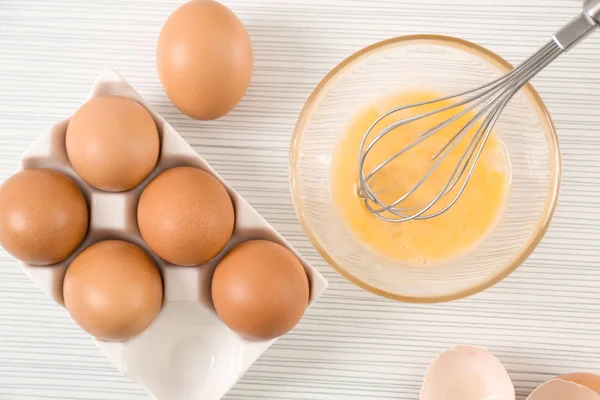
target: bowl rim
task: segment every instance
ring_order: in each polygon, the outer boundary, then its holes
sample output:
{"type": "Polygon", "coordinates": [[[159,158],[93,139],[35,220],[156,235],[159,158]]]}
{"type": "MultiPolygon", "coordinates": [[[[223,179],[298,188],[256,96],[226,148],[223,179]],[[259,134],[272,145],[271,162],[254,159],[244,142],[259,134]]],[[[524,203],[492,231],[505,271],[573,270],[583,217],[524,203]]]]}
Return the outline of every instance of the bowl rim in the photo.
{"type": "Polygon", "coordinates": [[[358,278],[332,257],[311,229],[304,216],[304,205],[301,198],[298,183],[299,145],[309,116],[312,112],[324,88],[337,76],[359,59],[385,48],[417,41],[432,42],[437,45],[457,47],[477,55],[505,71],[515,68],[499,55],[484,47],[466,40],[450,36],[433,34],[416,34],[396,37],[375,43],[359,50],[335,66],[319,83],[309,96],[301,111],[292,135],[289,157],[289,175],[292,200],[297,216],[308,238],[320,254],[337,272],[356,285],[377,295],[395,300],[412,303],[436,303],[450,301],[470,296],[486,289],[501,281],[513,272],[531,255],[546,233],[556,209],[560,192],[562,170],[560,149],[556,129],[549,112],[541,97],[529,82],[522,88],[539,115],[548,132],[550,146],[554,149],[551,155],[553,167],[552,171],[551,186],[543,215],[529,241],[514,258],[495,274],[476,284],[449,294],[429,296],[414,296],[400,294],[381,289],[358,278]]]}

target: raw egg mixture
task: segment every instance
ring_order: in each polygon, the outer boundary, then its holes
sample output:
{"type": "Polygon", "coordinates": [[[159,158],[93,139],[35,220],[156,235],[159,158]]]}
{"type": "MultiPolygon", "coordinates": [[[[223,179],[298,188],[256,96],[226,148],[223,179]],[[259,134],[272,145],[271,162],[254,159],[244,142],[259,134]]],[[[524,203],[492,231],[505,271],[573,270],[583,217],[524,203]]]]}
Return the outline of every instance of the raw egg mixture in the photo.
{"type": "MultiPolygon", "coordinates": [[[[372,123],[388,110],[404,105],[420,103],[442,97],[439,93],[419,92],[411,92],[383,99],[368,107],[357,115],[338,144],[333,157],[330,180],[331,184],[331,194],[342,218],[359,240],[384,257],[418,265],[430,264],[449,260],[470,250],[488,234],[501,215],[510,181],[510,164],[504,144],[496,134],[492,133],[487,142],[473,174],[462,196],[448,211],[432,219],[393,223],[382,221],[368,211],[363,200],[357,193],[358,173],[358,157],[361,140],[372,123]]],[[[439,131],[427,140],[411,149],[378,172],[369,183],[381,199],[388,204],[400,197],[418,182],[433,165],[433,156],[473,117],[473,113],[467,113],[439,131]]],[[[452,117],[462,110],[454,108],[402,126],[387,135],[373,147],[365,162],[365,171],[371,171],[378,165],[417,139],[418,135],[452,117]]],[[[403,206],[421,208],[429,203],[448,181],[477,130],[476,124],[469,130],[432,174],[403,206]]],[[[405,110],[384,118],[369,135],[370,139],[391,123],[412,116],[442,108],[445,104],[436,103],[405,110]]],[[[431,211],[439,210],[453,199],[463,181],[462,179],[431,211]]]]}

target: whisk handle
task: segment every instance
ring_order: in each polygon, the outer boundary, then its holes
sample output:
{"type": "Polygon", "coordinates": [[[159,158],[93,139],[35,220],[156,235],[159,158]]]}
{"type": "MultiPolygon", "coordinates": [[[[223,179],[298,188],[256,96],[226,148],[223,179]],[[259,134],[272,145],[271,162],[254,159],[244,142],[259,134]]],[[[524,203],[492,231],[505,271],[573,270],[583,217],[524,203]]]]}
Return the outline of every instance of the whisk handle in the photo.
{"type": "Polygon", "coordinates": [[[584,11],[594,20],[596,24],[600,24],[600,0],[585,0],[583,6],[584,11]]]}
{"type": "Polygon", "coordinates": [[[598,28],[600,24],[600,0],[585,0],[583,8],[584,8],[583,12],[562,28],[553,36],[554,42],[564,51],[568,51],[582,40],[598,28]]]}

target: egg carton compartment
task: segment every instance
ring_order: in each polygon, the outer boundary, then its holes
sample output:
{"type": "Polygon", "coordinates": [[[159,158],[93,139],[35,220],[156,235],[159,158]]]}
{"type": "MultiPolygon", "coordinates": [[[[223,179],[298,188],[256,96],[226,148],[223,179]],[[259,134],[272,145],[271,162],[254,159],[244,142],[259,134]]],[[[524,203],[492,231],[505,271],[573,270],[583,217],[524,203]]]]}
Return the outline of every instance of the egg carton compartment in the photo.
{"type": "Polygon", "coordinates": [[[152,256],[162,275],[164,292],[162,310],[149,328],[137,337],[123,342],[107,342],[94,339],[99,349],[119,370],[142,386],[157,400],[220,399],[256,360],[276,339],[265,341],[247,340],[226,327],[215,312],[211,297],[211,279],[217,263],[233,246],[250,239],[266,239],[283,245],[295,254],[306,271],[310,287],[309,307],[327,287],[327,281],[190,147],[175,130],[143,100],[141,96],[116,71],[106,70],[96,79],[89,98],[105,95],[116,95],[134,99],[145,107],[155,120],[160,135],[161,149],[157,165],[149,177],[137,187],[127,192],[114,193],[101,191],[86,184],[72,169],[66,152],[65,137],[69,119],[57,123],[50,131],[38,138],[22,156],[20,169],[47,168],[65,173],[80,187],[88,203],[90,214],[88,233],[84,241],[67,260],[51,266],[21,265],[30,278],[58,303],[63,305],[63,280],[69,264],[78,253],[93,243],[108,239],[122,239],[138,245],[152,256]],[[199,267],[185,267],[169,264],[154,254],[143,241],[137,225],[137,204],[144,187],[157,175],[165,170],[177,166],[191,166],[205,170],[217,178],[228,191],[235,209],[235,226],[233,235],[226,247],[216,258],[199,267]]]}

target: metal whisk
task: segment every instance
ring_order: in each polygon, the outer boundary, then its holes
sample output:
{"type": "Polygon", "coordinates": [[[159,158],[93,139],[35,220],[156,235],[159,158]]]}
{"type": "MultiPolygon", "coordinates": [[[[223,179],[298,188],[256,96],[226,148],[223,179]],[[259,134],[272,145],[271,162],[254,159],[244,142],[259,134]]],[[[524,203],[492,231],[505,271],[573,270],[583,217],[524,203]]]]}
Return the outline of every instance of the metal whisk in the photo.
{"type": "Polygon", "coordinates": [[[519,66],[502,77],[483,86],[458,94],[430,101],[395,108],[381,115],[368,129],[361,142],[359,153],[359,182],[357,193],[362,198],[367,209],[381,220],[392,222],[400,222],[429,219],[440,215],[452,207],[463,193],[480,157],[486,143],[498,118],[513,96],[533,77],[563,53],[567,51],[593,32],[600,24],[600,0],[585,0],[583,6],[583,12],[557,32],[548,43],[519,66]],[[454,134],[442,148],[433,155],[431,167],[413,187],[395,200],[386,203],[371,185],[378,172],[402,155],[424,142],[442,129],[471,112],[475,112],[474,116],[454,134]],[[416,140],[400,150],[369,171],[365,171],[365,161],[370,152],[382,138],[401,126],[452,109],[460,110],[454,116],[419,134],[416,140]],[[409,200],[465,135],[477,122],[481,123],[468,143],[466,149],[447,182],[427,204],[415,207],[409,200]],[[369,136],[381,120],[395,113],[424,105],[446,102],[450,100],[454,102],[450,105],[442,106],[436,110],[399,120],[382,129],[372,140],[368,141],[369,136]],[[439,210],[430,211],[440,200],[454,189],[461,182],[453,198],[439,210]]]}

